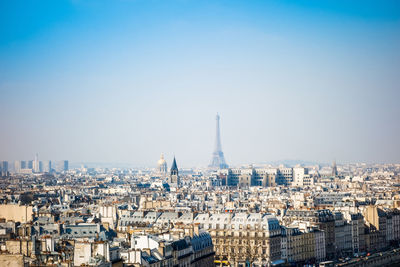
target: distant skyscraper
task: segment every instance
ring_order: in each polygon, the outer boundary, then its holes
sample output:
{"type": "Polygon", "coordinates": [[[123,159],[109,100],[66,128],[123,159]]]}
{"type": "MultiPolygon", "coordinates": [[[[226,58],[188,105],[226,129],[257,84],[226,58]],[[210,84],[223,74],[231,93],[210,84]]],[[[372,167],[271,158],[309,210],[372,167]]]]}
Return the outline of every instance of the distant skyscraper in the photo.
{"type": "Polygon", "coordinates": [[[27,162],[25,161],[20,161],[20,166],[19,170],[24,169],[28,168],[27,167],[27,162]]]}
{"type": "Polygon", "coordinates": [[[51,163],[51,161],[49,160],[47,161],[43,161],[42,166],[42,171],[48,173],[52,172],[51,171],[51,166],[52,168],[51,163]]]}
{"type": "Polygon", "coordinates": [[[0,163],[0,172],[1,176],[7,176],[8,174],[8,161],[3,161],[1,162],[0,163]]]}
{"type": "Polygon", "coordinates": [[[166,174],[168,172],[167,165],[167,164],[164,158],[164,154],[162,152],[160,159],[159,161],[158,159],[157,171],[162,174],[166,174]]]}
{"type": "Polygon", "coordinates": [[[20,173],[21,171],[21,161],[17,160],[15,161],[14,162],[14,172],[16,173],[20,173]]]}
{"type": "Polygon", "coordinates": [[[35,158],[33,162],[33,171],[38,173],[39,171],[40,173],[40,165],[38,157],[38,153],[36,153],[35,156],[35,158]]]}
{"type": "Polygon", "coordinates": [[[63,163],[63,169],[64,171],[68,171],[69,169],[69,164],[68,160],[64,160],[63,163]]]}
{"type": "Polygon", "coordinates": [[[30,160],[26,162],[26,165],[25,169],[32,169],[33,171],[33,162],[34,161],[30,160]]]}
{"type": "Polygon", "coordinates": [[[58,161],[56,164],[56,171],[59,172],[68,171],[69,165],[68,161],[66,160],[62,161],[58,161]]]}
{"type": "Polygon", "coordinates": [[[337,168],[336,161],[334,161],[332,167],[332,176],[337,176],[338,174],[337,168]]]}
{"type": "Polygon", "coordinates": [[[179,177],[178,168],[177,166],[175,157],[174,157],[170,172],[170,177],[169,181],[170,185],[179,185],[179,177]]]}
{"type": "Polygon", "coordinates": [[[218,114],[216,116],[216,135],[214,153],[213,151],[212,157],[211,164],[208,166],[212,168],[216,168],[223,169],[228,168],[228,166],[225,161],[224,155],[222,151],[222,149],[220,137],[220,131],[219,122],[220,118],[218,114]]]}

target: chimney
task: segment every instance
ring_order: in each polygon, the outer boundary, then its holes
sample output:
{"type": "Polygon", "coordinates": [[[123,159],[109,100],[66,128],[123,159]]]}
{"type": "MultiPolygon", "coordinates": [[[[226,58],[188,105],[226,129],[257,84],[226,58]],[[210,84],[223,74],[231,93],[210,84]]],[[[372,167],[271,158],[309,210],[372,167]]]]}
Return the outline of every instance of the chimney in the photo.
{"type": "Polygon", "coordinates": [[[160,242],[159,245],[158,249],[159,253],[163,256],[165,256],[165,244],[164,242],[160,242]]]}
{"type": "Polygon", "coordinates": [[[151,255],[151,251],[150,248],[143,248],[142,251],[145,252],[146,252],[150,255],[151,255]]]}
{"type": "Polygon", "coordinates": [[[197,235],[198,237],[199,233],[199,224],[197,223],[193,225],[193,229],[194,235],[197,235]]]}

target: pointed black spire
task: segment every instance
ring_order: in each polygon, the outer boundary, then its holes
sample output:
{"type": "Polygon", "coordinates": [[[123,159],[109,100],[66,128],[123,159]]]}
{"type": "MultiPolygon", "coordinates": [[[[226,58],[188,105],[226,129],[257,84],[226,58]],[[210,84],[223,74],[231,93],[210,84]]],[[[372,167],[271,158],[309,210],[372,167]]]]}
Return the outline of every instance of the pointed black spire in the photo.
{"type": "Polygon", "coordinates": [[[178,171],[177,165],[176,162],[175,155],[173,161],[171,168],[171,172],[174,171],[178,171]]]}
{"type": "Polygon", "coordinates": [[[180,181],[179,182],[179,177],[178,168],[176,162],[175,155],[174,158],[172,165],[171,164],[170,177],[169,181],[171,184],[175,184],[178,185],[180,181]]]}

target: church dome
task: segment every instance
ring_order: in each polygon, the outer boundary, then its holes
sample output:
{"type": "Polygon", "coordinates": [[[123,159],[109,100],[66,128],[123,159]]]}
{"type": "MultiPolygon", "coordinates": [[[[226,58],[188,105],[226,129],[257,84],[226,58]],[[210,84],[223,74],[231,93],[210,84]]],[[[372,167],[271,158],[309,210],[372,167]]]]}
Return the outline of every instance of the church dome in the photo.
{"type": "Polygon", "coordinates": [[[160,158],[157,163],[157,168],[160,173],[166,173],[167,171],[167,164],[164,158],[164,154],[162,153],[160,158]]]}
{"type": "Polygon", "coordinates": [[[158,165],[159,166],[165,164],[166,162],[164,158],[164,156],[165,155],[161,154],[161,158],[159,159],[157,163],[158,165]]]}

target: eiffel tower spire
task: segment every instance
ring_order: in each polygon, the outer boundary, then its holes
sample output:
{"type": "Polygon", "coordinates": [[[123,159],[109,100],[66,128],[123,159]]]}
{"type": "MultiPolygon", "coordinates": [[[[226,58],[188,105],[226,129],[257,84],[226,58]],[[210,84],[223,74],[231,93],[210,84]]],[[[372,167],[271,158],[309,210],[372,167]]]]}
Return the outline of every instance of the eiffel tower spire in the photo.
{"type": "Polygon", "coordinates": [[[217,168],[221,169],[228,168],[228,166],[225,161],[224,155],[222,151],[222,149],[220,137],[220,130],[219,123],[220,117],[217,112],[216,119],[216,135],[214,151],[212,155],[212,159],[210,164],[209,167],[213,168],[217,168]]]}

